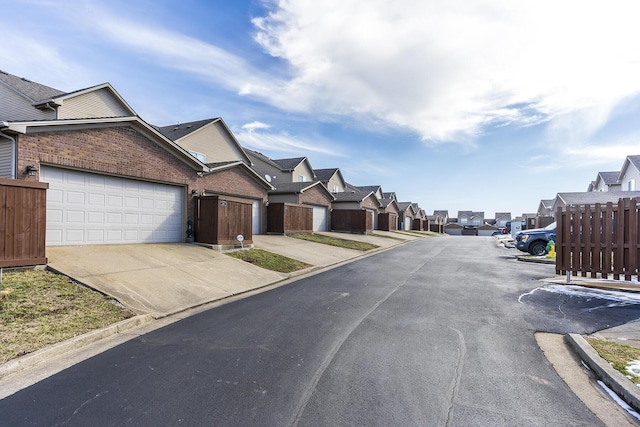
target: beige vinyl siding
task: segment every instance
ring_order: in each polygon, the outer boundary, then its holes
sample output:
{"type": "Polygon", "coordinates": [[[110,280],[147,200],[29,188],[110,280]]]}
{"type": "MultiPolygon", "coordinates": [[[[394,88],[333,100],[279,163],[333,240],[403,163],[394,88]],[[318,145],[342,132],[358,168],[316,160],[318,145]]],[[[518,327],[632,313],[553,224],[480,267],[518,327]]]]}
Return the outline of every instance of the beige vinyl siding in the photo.
{"type": "Polygon", "coordinates": [[[307,162],[303,162],[297,166],[294,170],[293,177],[293,182],[309,182],[313,181],[314,174],[312,169],[308,166],[307,162]],[[299,178],[304,176],[304,180],[299,178]]]}
{"type": "Polygon", "coordinates": [[[206,156],[206,163],[233,161],[245,161],[245,158],[235,142],[229,136],[219,123],[211,123],[184,137],[176,141],[181,146],[187,150],[202,153],[206,156]]]}
{"type": "Polygon", "coordinates": [[[35,108],[31,102],[14,91],[1,84],[0,85],[0,121],[15,121],[38,120],[50,120],[55,119],[55,112],[49,109],[42,111],[35,108]]]}
{"type": "Polygon", "coordinates": [[[88,118],[113,117],[120,117],[131,116],[133,113],[127,109],[125,105],[108,90],[105,88],[99,90],[90,92],[64,100],[63,104],[58,109],[58,119],[88,118]]]}
{"type": "Polygon", "coordinates": [[[14,168],[14,155],[13,142],[9,140],[5,139],[0,139],[0,178],[7,178],[11,179],[16,177],[13,176],[14,168]]]}
{"type": "Polygon", "coordinates": [[[332,178],[328,181],[327,188],[330,192],[334,192],[334,187],[337,187],[338,192],[344,192],[344,182],[341,182],[343,181],[339,179],[339,177],[337,173],[330,177],[332,178]]]}

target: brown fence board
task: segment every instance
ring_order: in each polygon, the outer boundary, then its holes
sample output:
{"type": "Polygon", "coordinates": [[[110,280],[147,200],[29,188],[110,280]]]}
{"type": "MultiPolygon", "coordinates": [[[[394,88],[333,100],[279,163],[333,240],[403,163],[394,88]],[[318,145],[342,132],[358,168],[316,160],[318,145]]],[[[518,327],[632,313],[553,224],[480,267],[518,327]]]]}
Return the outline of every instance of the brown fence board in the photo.
{"type": "Polygon", "coordinates": [[[14,267],[47,264],[45,245],[46,241],[46,190],[49,184],[19,180],[0,179],[0,267],[14,267]]]}
{"type": "Polygon", "coordinates": [[[604,206],[597,204],[580,208],[567,206],[566,210],[559,209],[557,213],[558,225],[556,247],[556,273],[563,274],[570,272],[575,276],[579,273],[584,277],[588,275],[593,278],[600,276],[605,279],[612,275],[615,280],[622,278],[628,281],[638,276],[640,269],[640,211],[637,199],[620,199],[617,204],[608,203],[604,206]]]}

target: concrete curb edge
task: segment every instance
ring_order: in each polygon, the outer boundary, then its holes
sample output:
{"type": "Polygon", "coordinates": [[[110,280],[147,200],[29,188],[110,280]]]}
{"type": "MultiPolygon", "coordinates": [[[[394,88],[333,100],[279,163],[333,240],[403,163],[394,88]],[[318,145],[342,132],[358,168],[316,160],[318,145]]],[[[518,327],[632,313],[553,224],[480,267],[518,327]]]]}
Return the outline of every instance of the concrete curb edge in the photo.
{"type": "Polygon", "coordinates": [[[0,379],[17,372],[25,370],[45,362],[56,356],[63,354],[72,350],[79,349],[108,337],[112,336],[147,323],[154,319],[150,314],[136,316],[110,325],[101,329],[91,331],[41,349],[23,356],[9,361],[0,365],[0,379]]]}
{"type": "Polygon", "coordinates": [[[622,374],[613,368],[608,362],[601,358],[594,348],[588,343],[584,337],[578,334],[567,334],[565,338],[569,344],[578,354],[591,370],[593,370],[602,381],[636,411],[640,411],[640,389],[622,374]]]}

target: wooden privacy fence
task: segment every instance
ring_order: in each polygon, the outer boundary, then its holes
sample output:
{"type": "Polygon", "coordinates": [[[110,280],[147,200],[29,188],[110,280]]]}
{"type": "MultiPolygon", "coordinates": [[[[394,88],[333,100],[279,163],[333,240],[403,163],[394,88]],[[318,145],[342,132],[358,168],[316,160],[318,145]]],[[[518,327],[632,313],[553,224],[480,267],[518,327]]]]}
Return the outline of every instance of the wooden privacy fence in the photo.
{"type": "Polygon", "coordinates": [[[358,234],[365,234],[372,233],[373,229],[373,221],[371,213],[366,210],[338,210],[334,209],[331,213],[331,229],[334,231],[340,231],[358,234]]]}
{"type": "Polygon", "coordinates": [[[267,209],[267,232],[281,234],[299,232],[313,232],[313,208],[282,203],[270,203],[267,209]]]}
{"type": "Polygon", "coordinates": [[[46,220],[46,191],[48,187],[47,183],[0,178],[0,267],[16,267],[46,264],[47,260],[45,256],[46,220]]]}
{"type": "Polygon", "coordinates": [[[588,273],[595,279],[599,273],[604,280],[612,276],[616,281],[622,277],[626,280],[631,280],[633,276],[637,276],[640,265],[640,216],[637,199],[620,199],[616,205],[610,202],[605,205],[598,204],[581,207],[568,207],[564,212],[560,207],[557,212],[556,269],[557,274],[565,274],[570,271],[575,276],[579,274],[585,278],[588,273]]]}
{"type": "Polygon", "coordinates": [[[236,239],[238,235],[244,236],[244,244],[252,244],[252,201],[248,200],[225,196],[201,196],[196,199],[195,238],[195,242],[219,245],[237,245],[241,243],[236,239]]]}

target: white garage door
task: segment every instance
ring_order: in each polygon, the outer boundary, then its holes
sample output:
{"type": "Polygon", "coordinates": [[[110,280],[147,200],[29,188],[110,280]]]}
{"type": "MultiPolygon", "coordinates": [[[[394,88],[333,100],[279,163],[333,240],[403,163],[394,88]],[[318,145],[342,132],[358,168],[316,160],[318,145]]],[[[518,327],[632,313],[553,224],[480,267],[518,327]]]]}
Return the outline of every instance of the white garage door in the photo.
{"type": "Polygon", "coordinates": [[[313,206],[313,231],[327,231],[327,208],[323,207],[313,206]]]}
{"type": "Polygon", "coordinates": [[[177,242],[183,241],[182,224],[183,189],[181,187],[49,167],[42,166],[41,171],[41,181],[50,183],[47,193],[47,222],[46,239],[47,245],[64,245],[177,242]]]}
{"type": "Polygon", "coordinates": [[[412,218],[408,217],[404,217],[404,230],[411,230],[412,228],[412,218]]]}
{"type": "Polygon", "coordinates": [[[252,234],[255,235],[260,234],[260,229],[261,201],[257,200],[253,200],[252,213],[252,234]]]}

